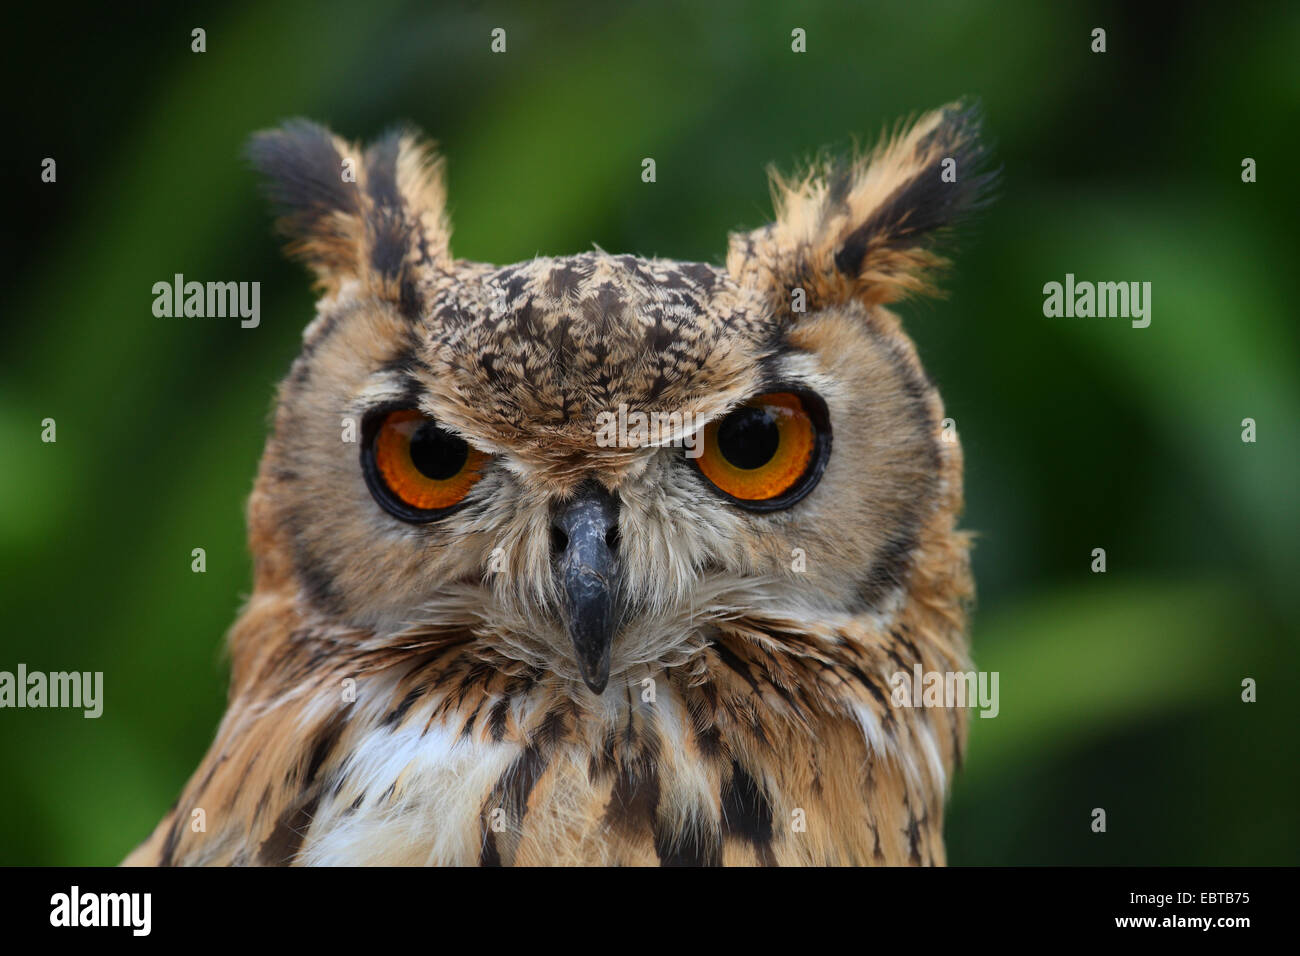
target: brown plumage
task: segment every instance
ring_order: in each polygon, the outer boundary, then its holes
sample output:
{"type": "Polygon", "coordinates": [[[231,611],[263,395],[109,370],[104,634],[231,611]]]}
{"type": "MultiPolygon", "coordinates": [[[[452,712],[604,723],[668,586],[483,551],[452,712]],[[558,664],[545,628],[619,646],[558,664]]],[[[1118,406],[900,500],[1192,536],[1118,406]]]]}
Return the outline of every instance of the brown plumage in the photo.
{"type": "Polygon", "coordinates": [[[285,383],[249,509],[255,592],[230,634],[232,675],[228,710],[209,752],[171,810],[128,864],[940,864],[946,780],[961,756],[967,715],[960,707],[900,708],[891,700],[891,674],[967,671],[968,538],[954,527],[961,508],[961,446],[941,439],[942,404],[897,319],[881,305],[929,288],[935,237],[981,200],[986,184],[973,114],[946,107],[862,158],[775,183],[777,221],[732,239],[725,267],[592,253],[498,268],[451,259],[440,164],[409,134],[392,134],[364,152],[305,122],[257,137],[252,150],[296,253],[314,269],[325,294],[285,383]],[[760,395],[798,395],[792,428],[809,429],[797,480],[763,499],[729,493],[705,466],[721,459],[746,481],[775,467],[794,432],[760,395]],[[704,459],[641,437],[612,448],[595,440],[598,416],[619,408],[703,425],[704,459]],[[393,429],[394,408],[424,423],[414,434],[393,429]],[[757,440],[773,457],[735,466],[757,440]],[[940,177],[943,159],[956,159],[956,182],[940,177]],[[384,459],[389,441],[407,450],[384,459]]]}

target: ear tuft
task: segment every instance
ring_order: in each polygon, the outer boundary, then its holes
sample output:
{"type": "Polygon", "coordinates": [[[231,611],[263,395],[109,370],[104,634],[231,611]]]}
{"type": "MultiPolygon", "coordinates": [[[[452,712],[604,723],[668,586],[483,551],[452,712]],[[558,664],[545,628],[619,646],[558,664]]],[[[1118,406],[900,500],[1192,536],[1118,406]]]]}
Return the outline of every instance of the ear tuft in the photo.
{"type": "Polygon", "coordinates": [[[934,293],[933,276],[946,262],[934,252],[936,242],[965,216],[987,203],[997,173],[986,170],[987,152],[980,140],[980,118],[976,108],[953,104],[925,115],[918,122],[886,139],[871,152],[844,162],[820,164],[793,181],[772,174],[776,222],[753,232],[732,236],[727,265],[734,277],[771,297],[776,310],[789,314],[792,290],[802,287],[810,310],[856,299],[869,307],[915,294],[934,293]]]}
{"type": "Polygon", "coordinates": [[[287,121],[281,128],[257,133],[248,145],[247,158],[264,179],[264,191],[277,216],[277,228],[290,239],[289,253],[304,260],[327,282],[331,276],[357,274],[362,204],[354,183],[344,180],[344,159],[359,160],[358,154],[323,127],[301,118],[287,121]]]}
{"type": "Polygon", "coordinates": [[[290,238],[288,252],[309,264],[326,290],[336,290],[343,279],[358,278],[369,291],[400,303],[404,311],[419,311],[418,283],[437,262],[448,260],[450,228],[446,218],[441,163],[429,145],[422,142],[414,132],[399,129],[386,134],[364,152],[310,121],[295,119],[276,129],[255,134],[248,148],[249,160],[266,181],[266,193],[277,215],[279,230],[290,238]]]}
{"type": "Polygon", "coordinates": [[[412,131],[399,128],[388,133],[370,147],[365,154],[366,193],[371,209],[368,225],[369,267],[386,282],[398,279],[407,263],[415,267],[450,258],[449,242],[450,226],[446,217],[442,159],[412,131]]]}

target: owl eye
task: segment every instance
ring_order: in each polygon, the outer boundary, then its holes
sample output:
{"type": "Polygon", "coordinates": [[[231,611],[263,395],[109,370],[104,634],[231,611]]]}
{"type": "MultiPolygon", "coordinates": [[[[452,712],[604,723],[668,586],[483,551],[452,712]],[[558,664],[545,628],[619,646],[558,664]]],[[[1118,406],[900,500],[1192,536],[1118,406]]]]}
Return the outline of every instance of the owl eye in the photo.
{"type": "Polygon", "coordinates": [[[480,479],[488,456],[472,448],[461,438],[440,427],[429,417],[414,409],[397,409],[372,414],[363,430],[362,469],[369,489],[379,504],[392,515],[406,521],[418,523],[434,520],[464,501],[473,485],[480,479]]]}
{"type": "Polygon", "coordinates": [[[744,403],[725,417],[705,426],[702,453],[695,464],[714,487],[740,506],[757,512],[784,509],[802,498],[818,483],[830,450],[830,425],[824,401],[808,392],[780,391],[763,394],[744,403]]]}

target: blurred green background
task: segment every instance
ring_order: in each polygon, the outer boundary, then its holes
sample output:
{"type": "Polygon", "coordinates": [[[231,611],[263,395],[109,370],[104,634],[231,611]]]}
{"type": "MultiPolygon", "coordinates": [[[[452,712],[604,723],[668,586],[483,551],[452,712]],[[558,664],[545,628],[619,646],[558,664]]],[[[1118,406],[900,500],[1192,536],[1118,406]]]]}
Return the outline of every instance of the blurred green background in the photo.
{"type": "Polygon", "coordinates": [[[266,3],[40,14],[10,36],[12,143],[4,152],[20,207],[4,238],[9,266],[0,361],[0,557],[4,616],[0,668],[105,671],[105,713],[98,721],[68,710],[0,710],[0,864],[114,864],[152,829],[205,751],[223,708],[226,672],[219,645],[251,583],[242,511],[263,442],[273,386],[288,367],[314,304],[306,272],[283,260],[241,149],[250,132],[301,114],[365,140],[406,119],[440,140],[447,157],[456,254],[498,263],[592,248],[720,262],[728,230],[767,221],[765,168],[870,139],[895,119],[968,94],[981,99],[1003,174],[1001,197],[959,243],[947,301],[905,304],[900,310],[962,433],[967,463],[967,527],[977,530],[977,665],[1000,673],[1001,716],[974,720],[966,765],[955,781],[947,832],[952,863],[1293,864],[1300,861],[1296,730],[1300,334],[1296,322],[1300,9],[1295,4],[1171,5],[1160,18],[1128,4],[932,3],[427,4],[266,3]],[[261,281],[262,326],[244,331],[234,319],[155,319],[150,287],[180,271],[190,278],[261,281]],[[1070,272],[1082,279],[1152,282],[1152,326],[1138,331],[1121,319],[1044,319],[1042,286],[1070,272]],[[39,182],[43,157],[57,158],[57,184],[39,182]],[[193,547],[207,548],[207,574],[190,573],[193,547]],[[656,157],[658,183],[640,182],[643,156],[656,157]],[[1242,678],[1258,680],[1259,702],[1240,702],[1242,678]],[[1108,832],[1090,832],[1091,808],[1107,809],[1108,832]],[[494,27],[507,29],[508,53],[489,52],[494,27]],[[1107,549],[1108,573],[1089,572],[1094,547],[1107,549]],[[1107,29],[1107,53],[1090,53],[1090,31],[1107,29]],[[207,29],[207,53],[189,51],[194,26],[207,29]],[[790,52],[792,28],[807,30],[807,54],[790,52]],[[39,441],[44,417],[57,419],[57,444],[39,441]],[[1245,156],[1258,161],[1258,183],[1240,181],[1245,156]],[[1241,442],[1244,417],[1258,421],[1258,443],[1241,442]]]}

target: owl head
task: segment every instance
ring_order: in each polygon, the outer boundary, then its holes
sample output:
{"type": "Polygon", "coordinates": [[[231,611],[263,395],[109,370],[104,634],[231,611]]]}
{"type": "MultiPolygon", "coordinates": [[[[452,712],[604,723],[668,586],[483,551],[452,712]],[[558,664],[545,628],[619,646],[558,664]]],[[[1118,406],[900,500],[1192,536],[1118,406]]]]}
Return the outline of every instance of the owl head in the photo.
{"type": "Polygon", "coordinates": [[[612,685],[664,667],[696,668],[715,628],[757,622],[799,651],[815,655],[818,641],[844,640],[845,627],[885,627],[912,601],[943,609],[963,598],[964,542],[952,526],[961,496],[961,450],[943,435],[941,400],[887,303],[932,289],[938,237],[983,199],[988,185],[974,112],[954,106],[932,112],[863,156],[819,164],[796,179],[774,177],[775,221],[751,232],[732,234],[724,266],[593,252],[498,267],[452,257],[441,161],[413,135],[399,130],[363,150],[306,121],[257,135],[250,149],[295,254],[313,269],[323,293],[279,400],[249,513],[258,589],[295,592],[302,618],[347,640],[439,639],[475,647],[485,666],[527,670],[591,704],[612,685]]]}

